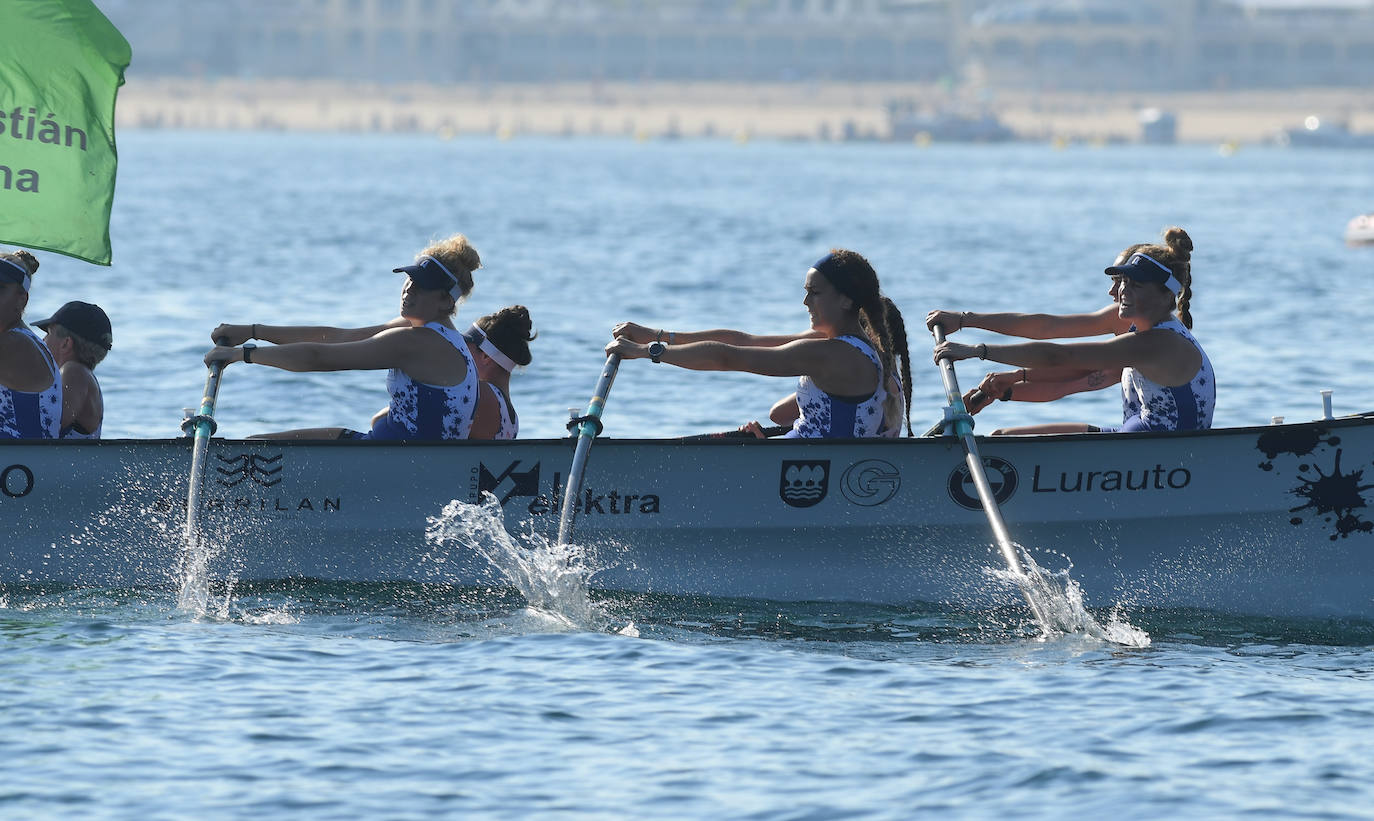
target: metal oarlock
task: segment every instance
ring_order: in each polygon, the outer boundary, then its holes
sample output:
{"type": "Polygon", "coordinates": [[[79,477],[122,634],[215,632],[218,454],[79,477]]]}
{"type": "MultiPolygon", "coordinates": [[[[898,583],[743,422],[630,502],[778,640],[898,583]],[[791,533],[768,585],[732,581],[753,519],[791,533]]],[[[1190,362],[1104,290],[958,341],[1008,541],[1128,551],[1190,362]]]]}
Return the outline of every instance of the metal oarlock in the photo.
{"type": "Polygon", "coordinates": [[[948,404],[944,409],[944,424],[946,433],[950,435],[958,435],[962,433],[958,426],[960,422],[965,422],[968,430],[973,431],[975,424],[974,419],[961,404],[958,408],[948,404]]]}

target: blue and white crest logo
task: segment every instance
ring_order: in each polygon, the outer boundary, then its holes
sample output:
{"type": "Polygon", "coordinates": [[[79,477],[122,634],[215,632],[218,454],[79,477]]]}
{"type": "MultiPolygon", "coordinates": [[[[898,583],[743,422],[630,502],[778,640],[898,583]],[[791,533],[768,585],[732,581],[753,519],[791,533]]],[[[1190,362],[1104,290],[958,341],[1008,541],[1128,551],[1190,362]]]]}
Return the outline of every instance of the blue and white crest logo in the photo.
{"type": "Polygon", "coordinates": [[[897,468],[887,461],[878,459],[868,459],[857,462],[846,469],[842,477],[840,487],[843,494],[850,502],[862,506],[876,506],[882,504],[892,498],[901,487],[901,476],[897,468]]]}
{"type": "Polygon", "coordinates": [[[808,507],[816,505],[826,497],[828,486],[829,460],[811,460],[807,461],[785,460],[781,463],[780,496],[785,503],[794,507],[808,507]]]}

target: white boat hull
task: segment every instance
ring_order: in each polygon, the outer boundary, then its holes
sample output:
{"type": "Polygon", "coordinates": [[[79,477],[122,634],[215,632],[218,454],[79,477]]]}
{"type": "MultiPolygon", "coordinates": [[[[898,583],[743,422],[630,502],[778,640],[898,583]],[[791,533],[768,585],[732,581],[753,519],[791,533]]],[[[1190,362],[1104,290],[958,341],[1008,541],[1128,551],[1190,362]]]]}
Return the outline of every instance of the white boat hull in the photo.
{"type": "MultiPolygon", "coordinates": [[[[1091,606],[1194,607],[1264,615],[1374,618],[1374,482],[1363,479],[1374,457],[1374,415],[1325,422],[1168,435],[1087,435],[982,439],[980,448],[1011,532],[1043,565],[1062,567],[1067,556],[1091,606]]],[[[919,601],[979,604],[1007,596],[986,575],[1001,565],[955,440],[932,439],[815,442],[736,440],[601,440],[593,448],[575,526],[575,540],[596,553],[594,588],[782,600],[840,600],[898,604],[919,601]]],[[[211,442],[204,520],[217,550],[210,574],[240,580],[307,578],[364,582],[403,580],[464,585],[502,583],[485,560],[467,550],[430,545],[423,533],[449,500],[476,502],[487,489],[502,499],[508,530],[555,534],[572,440],[537,440],[501,443],[303,443],[216,439],[211,442]]],[[[119,586],[175,584],[180,560],[190,439],[0,443],[0,517],[7,535],[0,552],[0,583],[119,586]]]]}

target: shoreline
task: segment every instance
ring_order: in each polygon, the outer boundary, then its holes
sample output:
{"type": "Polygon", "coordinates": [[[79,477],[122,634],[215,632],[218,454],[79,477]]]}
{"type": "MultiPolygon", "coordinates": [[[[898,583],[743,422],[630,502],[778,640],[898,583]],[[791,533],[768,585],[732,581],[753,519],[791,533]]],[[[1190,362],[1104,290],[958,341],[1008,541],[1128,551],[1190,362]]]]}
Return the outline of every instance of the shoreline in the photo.
{"type": "Polygon", "coordinates": [[[911,102],[918,110],[994,115],[1021,140],[1107,142],[1140,141],[1140,110],[1156,107],[1177,116],[1177,143],[1262,143],[1282,129],[1300,127],[1308,115],[1347,125],[1354,134],[1374,134],[1374,91],[1345,89],[1106,94],[1017,91],[952,92],[936,85],[807,83],[789,84],[636,83],[492,84],[383,86],[332,81],[132,79],[120,92],[115,119],[119,128],[380,133],[434,133],[446,137],[477,134],[499,136],[618,136],[639,139],[686,138],[767,138],[797,140],[887,139],[890,133],[888,101],[911,102]]]}

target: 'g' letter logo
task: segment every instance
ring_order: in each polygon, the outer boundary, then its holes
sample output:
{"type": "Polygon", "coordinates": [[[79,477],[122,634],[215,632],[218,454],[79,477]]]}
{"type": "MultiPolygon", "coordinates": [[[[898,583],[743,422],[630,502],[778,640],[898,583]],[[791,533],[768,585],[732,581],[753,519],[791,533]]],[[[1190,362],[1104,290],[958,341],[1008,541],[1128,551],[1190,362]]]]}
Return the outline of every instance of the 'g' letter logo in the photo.
{"type": "Polygon", "coordinates": [[[900,488],[901,480],[899,471],[891,463],[877,459],[867,459],[851,465],[842,476],[841,491],[848,500],[855,504],[863,506],[874,506],[882,504],[892,498],[900,488]]]}

